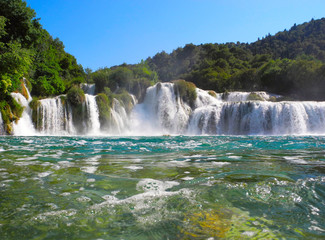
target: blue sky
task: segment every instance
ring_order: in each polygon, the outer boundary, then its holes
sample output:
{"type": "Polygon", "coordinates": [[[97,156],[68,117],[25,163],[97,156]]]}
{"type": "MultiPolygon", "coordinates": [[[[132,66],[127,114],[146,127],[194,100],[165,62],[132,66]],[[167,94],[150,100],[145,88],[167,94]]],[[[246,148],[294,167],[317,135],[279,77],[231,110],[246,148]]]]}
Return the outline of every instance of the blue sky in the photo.
{"type": "Polygon", "coordinates": [[[101,67],[118,65],[125,62],[130,64],[137,63],[146,58],[164,50],[169,53],[173,50],[188,43],[198,44],[205,43],[246,42],[254,42],[260,37],[290,28],[294,23],[299,24],[314,19],[325,17],[325,0],[275,0],[271,1],[255,0],[26,0],[27,4],[36,11],[37,17],[41,18],[41,25],[54,37],[58,37],[64,44],[67,51],[76,57],[78,61],[84,68],[89,67],[95,70],[101,67]]]}

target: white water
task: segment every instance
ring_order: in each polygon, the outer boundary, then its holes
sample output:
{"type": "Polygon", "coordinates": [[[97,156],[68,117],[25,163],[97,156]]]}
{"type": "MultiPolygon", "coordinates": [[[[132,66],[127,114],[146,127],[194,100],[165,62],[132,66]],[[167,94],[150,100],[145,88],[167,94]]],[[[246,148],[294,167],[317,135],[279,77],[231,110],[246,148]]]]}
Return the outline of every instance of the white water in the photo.
{"type": "Polygon", "coordinates": [[[5,133],[4,129],[4,125],[2,117],[2,114],[0,110],[0,135],[4,135],[5,133]]]}
{"type": "Polygon", "coordinates": [[[135,133],[150,134],[160,134],[179,133],[186,129],[190,114],[191,110],[190,106],[175,95],[173,83],[163,83],[163,84],[150,87],[147,90],[146,96],[143,103],[136,106],[132,114],[132,121],[133,123],[132,128],[135,133]]]}
{"type": "Polygon", "coordinates": [[[325,102],[281,102],[277,103],[260,101],[254,102],[221,103],[221,104],[196,109],[190,121],[188,132],[192,134],[271,134],[275,135],[292,134],[325,134],[325,102]]]}
{"type": "Polygon", "coordinates": [[[99,112],[96,101],[96,96],[85,94],[86,100],[86,105],[88,116],[88,133],[86,134],[92,135],[96,135],[100,134],[100,127],[99,116],[99,112]]]}
{"type": "Polygon", "coordinates": [[[265,101],[246,101],[250,93],[242,92],[228,93],[226,99],[222,101],[222,94],[217,94],[215,98],[206,91],[197,88],[197,98],[191,108],[188,102],[182,100],[174,89],[173,83],[161,83],[148,88],[144,101],[140,104],[135,104],[137,99],[133,98],[135,106],[129,116],[125,107],[118,99],[113,99],[111,114],[110,127],[103,132],[100,125],[99,112],[96,101],[96,96],[87,94],[85,102],[80,119],[83,124],[81,132],[77,132],[76,128],[73,123],[72,110],[68,103],[63,104],[60,97],[40,100],[40,104],[37,114],[37,126],[38,132],[36,132],[31,122],[31,115],[27,100],[20,93],[12,93],[12,95],[21,105],[26,107],[23,115],[18,124],[14,124],[14,135],[25,135],[42,134],[55,135],[78,134],[101,135],[150,135],[173,134],[193,134],[197,135],[204,134],[220,135],[265,134],[279,135],[288,134],[325,134],[325,102],[271,102],[267,101],[272,96],[279,97],[263,92],[254,92],[262,97],[265,101]]]}
{"type": "Polygon", "coordinates": [[[113,99],[113,102],[111,110],[111,122],[110,133],[113,134],[122,134],[126,132],[129,132],[129,125],[130,127],[129,117],[126,112],[125,108],[117,99],[113,99]]]}
{"type": "MultiPolygon", "coordinates": [[[[172,83],[164,83],[159,86],[155,85],[147,90],[147,94],[143,103],[135,107],[133,115],[137,123],[133,126],[143,125],[146,130],[141,133],[166,134],[211,134],[215,135],[226,134],[236,135],[249,134],[270,134],[274,135],[293,134],[325,134],[325,102],[279,102],[257,101],[245,101],[251,92],[239,92],[229,93],[225,101],[221,101],[221,97],[218,93],[216,98],[212,97],[205,91],[197,89],[197,96],[194,109],[191,109],[188,104],[183,102],[174,92],[172,83]]],[[[263,92],[254,92],[266,100],[272,96],[279,97],[278,95],[274,95],[263,92]]]]}
{"type": "Polygon", "coordinates": [[[76,133],[72,122],[72,116],[71,109],[69,112],[70,106],[65,107],[62,103],[61,97],[60,96],[53,98],[43,99],[39,101],[40,105],[37,110],[37,119],[41,121],[37,121],[37,128],[41,134],[50,135],[59,135],[74,134],[76,133]]]}
{"type": "Polygon", "coordinates": [[[30,96],[29,90],[24,86],[26,88],[28,99],[25,98],[22,94],[18,93],[11,93],[11,95],[20,105],[24,107],[24,110],[21,117],[18,122],[14,122],[13,125],[13,131],[14,135],[22,136],[26,136],[35,135],[36,133],[35,129],[32,122],[31,114],[31,110],[28,103],[32,101],[32,99],[30,96]]]}

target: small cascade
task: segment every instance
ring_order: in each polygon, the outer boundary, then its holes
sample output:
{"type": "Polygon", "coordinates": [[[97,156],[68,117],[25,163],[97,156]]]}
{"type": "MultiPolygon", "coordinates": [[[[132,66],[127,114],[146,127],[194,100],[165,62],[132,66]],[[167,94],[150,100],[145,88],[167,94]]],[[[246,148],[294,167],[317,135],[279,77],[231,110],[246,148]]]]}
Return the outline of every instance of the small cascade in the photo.
{"type": "Polygon", "coordinates": [[[37,118],[36,127],[41,134],[50,135],[60,135],[75,134],[75,131],[72,120],[72,113],[71,108],[68,103],[65,104],[64,105],[60,95],[60,97],[43,99],[39,101],[40,104],[37,110],[37,118]]]}
{"type": "Polygon", "coordinates": [[[116,99],[113,99],[113,102],[111,110],[111,116],[112,120],[111,121],[110,133],[113,134],[120,134],[128,132],[129,130],[130,123],[129,122],[129,116],[128,116],[124,107],[122,103],[116,99]]]}
{"type": "Polygon", "coordinates": [[[202,90],[198,88],[196,89],[197,95],[197,97],[195,101],[195,107],[197,108],[206,106],[219,103],[222,102],[222,94],[216,94],[216,96],[214,97],[210,95],[207,91],[202,90]]]}
{"type": "Polygon", "coordinates": [[[25,85],[24,87],[26,88],[28,100],[22,94],[18,93],[11,93],[11,95],[20,105],[24,107],[24,110],[21,117],[18,121],[13,124],[13,129],[14,135],[24,136],[31,135],[35,135],[36,133],[34,126],[32,122],[31,113],[32,115],[31,110],[29,106],[29,102],[33,101],[28,90],[25,85]]]}
{"type": "Polygon", "coordinates": [[[250,92],[228,92],[230,93],[225,93],[225,101],[231,102],[235,102],[246,101],[248,97],[250,94],[250,92]]]}
{"type": "Polygon", "coordinates": [[[4,135],[5,134],[4,125],[2,117],[2,114],[0,110],[0,135],[4,135]]]}
{"type": "Polygon", "coordinates": [[[87,94],[85,94],[86,100],[87,117],[88,127],[87,134],[94,135],[99,134],[100,132],[99,112],[98,107],[96,101],[96,96],[87,94]]]}
{"type": "Polygon", "coordinates": [[[279,95],[267,93],[263,91],[247,92],[239,92],[233,91],[235,92],[223,93],[223,97],[224,101],[231,102],[240,102],[247,101],[249,98],[251,94],[255,95],[267,101],[271,99],[271,97],[274,97],[276,99],[282,96],[279,95]]]}

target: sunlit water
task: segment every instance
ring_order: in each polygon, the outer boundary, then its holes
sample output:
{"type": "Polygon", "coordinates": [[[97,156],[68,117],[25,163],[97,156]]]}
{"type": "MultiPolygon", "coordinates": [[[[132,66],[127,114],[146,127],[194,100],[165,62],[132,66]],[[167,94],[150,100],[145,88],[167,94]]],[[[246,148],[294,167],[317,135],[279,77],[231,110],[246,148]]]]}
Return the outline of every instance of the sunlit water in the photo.
{"type": "Polygon", "coordinates": [[[159,239],[325,239],[325,136],[284,136],[280,137],[240,136],[236,137],[220,136],[199,136],[195,137],[175,136],[159,137],[0,137],[0,239],[159,239]]]}

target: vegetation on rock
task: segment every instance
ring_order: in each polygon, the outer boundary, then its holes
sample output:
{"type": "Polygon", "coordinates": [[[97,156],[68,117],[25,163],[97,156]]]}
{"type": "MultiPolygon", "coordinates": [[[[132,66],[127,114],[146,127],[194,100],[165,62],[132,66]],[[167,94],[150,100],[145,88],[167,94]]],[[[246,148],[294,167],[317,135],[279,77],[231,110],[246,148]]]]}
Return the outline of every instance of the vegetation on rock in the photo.
{"type": "Polygon", "coordinates": [[[107,95],[103,93],[99,93],[96,98],[96,100],[99,112],[99,119],[101,126],[102,130],[103,128],[104,130],[109,128],[109,123],[111,119],[111,114],[110,110],[111,106],[111,102],[107,96],[107,95]]]}
{"type": "Polygon", "coordinates": [[[81,88],[74,86],[68,91],[67,96],[67,100],[74,106],[78,106],[85,102],[85,96],[84,92],[81,88]]]}
{"type": "Polygon", "coordinates": [[[181,80],[177,80],[173,81],[174,85],[174,89],[175,93],[176,94],[185,102],[189,103],[190,106],[194,106],[194,103],[197,97],[196,88],[195,84],[179,79],[181,80]]]}
{"type": "Polygon", "coordinates": [[[253,92],[251,93],[250,93],[247,99],[249,101],[265,101],[265,99],[258,94],[253,92]]]}

